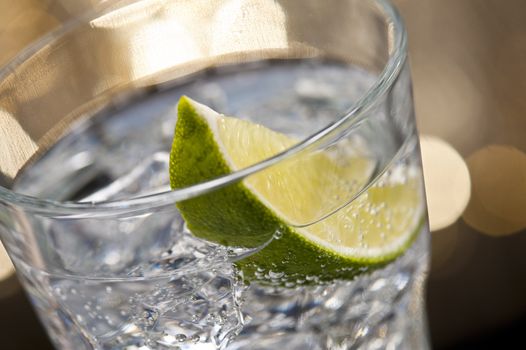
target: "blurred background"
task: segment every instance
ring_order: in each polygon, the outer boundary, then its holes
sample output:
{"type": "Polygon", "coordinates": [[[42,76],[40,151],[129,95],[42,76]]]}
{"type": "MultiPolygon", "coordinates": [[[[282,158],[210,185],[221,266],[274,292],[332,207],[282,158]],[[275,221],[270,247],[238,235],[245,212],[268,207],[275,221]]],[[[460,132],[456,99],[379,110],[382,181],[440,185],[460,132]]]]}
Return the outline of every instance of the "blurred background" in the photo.
{"type": "MultiPolygon", "coordinates": [[[[519,336],[526,326],[526,20],[526,0],[394,0],[405,20],[409,34],[410,54],[418,125],[420,130],[432,234],[432,265],[427,291],[428,316],[433,349],[477,349],[510,348],[519,342],[519,336]]],[[[0,65],[4,64],[28,44],[78,14],[105,0],[0,0],[0,65]]],[[[17,280],[7,257],[0,246],[0,349],[52,349],[17,280]]]]}

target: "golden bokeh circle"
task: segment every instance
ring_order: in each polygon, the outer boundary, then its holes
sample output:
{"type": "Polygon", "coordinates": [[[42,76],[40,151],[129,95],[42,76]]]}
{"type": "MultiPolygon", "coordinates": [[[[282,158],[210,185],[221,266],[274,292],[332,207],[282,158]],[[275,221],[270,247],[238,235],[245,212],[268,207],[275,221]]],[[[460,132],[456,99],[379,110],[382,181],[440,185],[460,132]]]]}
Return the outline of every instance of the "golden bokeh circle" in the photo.
{"type": "Polygon", "coordinates": [[[470,175],[467,167],[463,159],[454,148],[442,139],[432,136],[427,136],[423,135],[420,140],[424,177],[430,225],[431,232],[443,229],[453,224],[460,218],[466,207],[469,201],[470,195],[470,175]]]}
{"type": "Polygon", "coordinates": [[[490,145],[479,150],[468,157],[467,162],[472,178],[472,196],[463,217],[466,223],[482,233],[494,236],[508,235],[526,229],[526,154],[518,149],[511,146],[499,145],[490,145]]]}
{"type": "Polygon", "coordinates": [[[7,254],[1,242],[0,243],[0,282],[7,279],[12,275],[13,275],[15,271],[10,259],[7,254]]]}

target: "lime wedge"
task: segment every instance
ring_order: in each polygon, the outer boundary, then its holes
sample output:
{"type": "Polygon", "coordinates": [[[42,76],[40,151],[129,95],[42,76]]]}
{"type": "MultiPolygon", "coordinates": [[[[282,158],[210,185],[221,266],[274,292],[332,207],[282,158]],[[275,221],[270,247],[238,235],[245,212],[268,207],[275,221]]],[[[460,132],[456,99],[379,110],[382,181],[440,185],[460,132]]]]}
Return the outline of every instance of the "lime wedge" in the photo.
{"type": "MultiPolygon", "coordinates": [[[[419,231],[423,220],[423,193],[420,173],[408,168],[395,169],[396,175],[386,176],[353,201],[328,217],[308,226],[296,227],[289,223],[307,221],[330,203],[333,197],[352,181],[362,185],[368,179],[372,165],[369,160],[356,157],[342,165],[327,152],[315,152],[270,167],[246,178],[242,181],[182,202],[177,205],[191,232],[197,237],[229,246],[262,247],[260,251],[236,262],[249,280],[262,280],[289,285],[338,279],[351,279],[356,275],[386,264],[404,252],[419,231]]],[[[170,160],[170,176],[172,189],[182,188],[221,176],[246,167],[279,153],[294,145],[297,140],[244,120],[224,116],[186,97],[181,97],[178,107],[178,117],[170,160]]]]}

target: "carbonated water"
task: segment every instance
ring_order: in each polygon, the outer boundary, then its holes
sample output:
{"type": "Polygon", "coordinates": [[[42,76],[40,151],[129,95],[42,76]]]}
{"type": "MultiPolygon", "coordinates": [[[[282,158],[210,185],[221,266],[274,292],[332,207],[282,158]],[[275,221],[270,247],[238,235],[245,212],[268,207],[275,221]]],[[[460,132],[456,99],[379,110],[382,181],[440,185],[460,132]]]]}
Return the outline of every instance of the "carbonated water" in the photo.
{"type": "MultiPolygon", "coordinates": [[[[225,247],[193,237],[175,207],[131,216],[114,217],[110,219],[90,218],[41,219],[41,246],[45,246],[39,267],[14,257],[14,261],[42,321],[59,349],[279,349],[420,349],[426,347],[422,311],[422,285],[427,265],[427,232],[425,228],[407,251],[387,266],[349,281],[335,281],[329,284],[306,280],[288,288],[245,281],[233,262],[258,249],[225,247]]],[[[365,71],[327,63],[300,62],[293,64],[259,62],[241,67],[222,68],[193,76],[190,80],[149,90],[143,95],[121,100],[95,117],[80,122],[52,148],[18,177],[14,190],[30,195],[61,201],[95,202],[130,198],[169,191],[169,156],[176,119],[176,102],[184,94],[225,114],[243,117],[294,137],[306,137],[332,122],[355,103],[374,83],[376,76],[365,71]]],[[[416,136],[404,140],[404,151],[382,177],[383,181],[409,171],[420,171],[416,136]]],[[[392,146],[386,137],[366,140],[363,147],[386,149],[392,146]]],[[[262,270],[269,280],[275,277],[262,270]]]]}

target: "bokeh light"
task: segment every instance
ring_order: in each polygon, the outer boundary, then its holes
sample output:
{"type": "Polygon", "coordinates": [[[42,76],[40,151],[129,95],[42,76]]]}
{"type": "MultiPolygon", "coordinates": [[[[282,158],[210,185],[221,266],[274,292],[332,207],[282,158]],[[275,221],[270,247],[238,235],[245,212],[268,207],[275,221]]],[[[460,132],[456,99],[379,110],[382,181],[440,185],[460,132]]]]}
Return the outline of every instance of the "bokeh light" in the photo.
{"type": "Polygon", "coordinates": [[[14,272],[15,271],[10,259],[9,258],[2,243],[0,241],[0,282],[9,278],[14,272]]]}
{"type": "Polygon", "coordinates": [[[3,246],[0,241],[0,299],[6,298],[12,295],[20,289],[20,285],[15,275],[15,271],[14,267],[3,246]]]}
{"type": "Polygon", "coordinates": [[[470,177],[468,169],[463,159],[453,147],[444,141],[436,137],[430,136],[421,136],[421,149],[430,225],[431,232],[446,228],[456,222],[462,214],[468,203],[470,196],[470,177]]]}
{"type": "Polygon", "coordinates": [[[470,226],[483,233],[494,236],[506,235],[526,229],[526,154],[518,149],[510,146],[498,145],[491,145],[481,149],[468,157],[467,162],[472,178],[472,196],[463,218],[470,226]]]}

